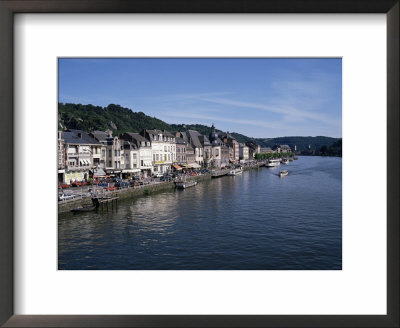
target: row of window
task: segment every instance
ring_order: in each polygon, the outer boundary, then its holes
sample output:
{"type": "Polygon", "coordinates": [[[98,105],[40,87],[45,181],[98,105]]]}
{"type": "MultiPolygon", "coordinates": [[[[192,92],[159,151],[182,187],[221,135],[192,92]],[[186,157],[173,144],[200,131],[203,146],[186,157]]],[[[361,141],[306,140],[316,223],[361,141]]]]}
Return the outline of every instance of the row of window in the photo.
{"type": "Polygon", "coordinates": [[[169,160],[167,161],[175,160],[175,155],[174,153],[172,157],[171,154],[163,154],[165,155],[159,154],[153,154],[153,161],[164,161],[162,160],[166,161],[169,160]]]}
{"type": "Polygon", "coordinates": [[[168,137],[164,137],[164,139],[161,134],[157,136],[157,135],[154,136],[154,140],[157,141],[162,141],[175,142],[175,138],[168,137]]]}

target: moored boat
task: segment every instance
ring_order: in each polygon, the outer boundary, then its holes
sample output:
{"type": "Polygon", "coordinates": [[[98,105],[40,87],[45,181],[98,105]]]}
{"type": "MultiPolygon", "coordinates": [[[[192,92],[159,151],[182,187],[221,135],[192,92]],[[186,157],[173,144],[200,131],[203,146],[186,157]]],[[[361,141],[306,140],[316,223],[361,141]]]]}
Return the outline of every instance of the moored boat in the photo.
{"type": "Polygon", "coordinates": [[[280,165],[280,159],[271,159],[264,165],[267,167],[276,167],[280,165]]]}
{"type": "Polygon", "coordinates": [[[181,189],[185,189],[189,187],[195,186],[197,183],[197,181],[189,180],[191,181],[179,181],[175,182],[175,184],[176,188],[181,189]]]}
{"type": "Polygon", "coordinates": [[[242,168],[240,168],[242,167],[231,170],[226,174],[229,176],[235,176],[241,174],[242,174],[242,168]]]}
{"type": "Polygon", "coordinates": [[[72,209],[71,212],[77,213],[82,212],[87,212],[92,211],[96,209],[96,206],[94,205],[87,205],[89,206],[85,206],[72,209]]]}
{"type": "Polygon", "coordinates": [[[282,163],[287,165],[288,163],[289,165],[289,159],[286,158],[282,160],[282,163]]]}
{"type": "Polygon", "coordinates": [[[280,171],[279,175],[280,177],[287,176],[288,175],[288,171],[287,170],[284,170],[280,171]]]}

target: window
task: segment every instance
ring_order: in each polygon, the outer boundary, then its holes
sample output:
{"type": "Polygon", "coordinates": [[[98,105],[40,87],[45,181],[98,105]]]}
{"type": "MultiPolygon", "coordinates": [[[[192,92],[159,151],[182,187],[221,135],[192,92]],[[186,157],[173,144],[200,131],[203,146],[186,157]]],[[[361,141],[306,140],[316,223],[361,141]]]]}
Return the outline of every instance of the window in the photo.
{"type": "Polygon", "coordinates": [[[144,162],[145,161],[141,160],[141,166],[144,166],[144,162]]]}
{"type": "Polygon", "coordinates": [[[136,160],[137,158],[137,154],[135,153],[132,154],[133,160],[136,160]]]}
{"type": "Polygon", "coordinates": [[[112,150],[109,150],[109,157],[113,156],[112,155],[112,150]]]}
{"type": "Polygon", "coordinates": [[[156,156],[157,155],[153,154],[153,161],[156,161],[156,156]]]}

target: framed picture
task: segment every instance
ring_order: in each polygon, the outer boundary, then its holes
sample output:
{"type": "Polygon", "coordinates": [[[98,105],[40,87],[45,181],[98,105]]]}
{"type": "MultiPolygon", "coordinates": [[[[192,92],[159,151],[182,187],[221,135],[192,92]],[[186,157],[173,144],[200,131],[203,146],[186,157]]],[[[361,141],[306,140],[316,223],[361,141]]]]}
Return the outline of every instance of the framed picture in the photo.
{"type": "MultiPolygon", "coordinates": [[[[15,156],[2,156],[0,173],[4,186],[0,191],[3,208],[0,233],[0,323],[6,326],[62,326],[81,327],[114,326],[240,326],[295,327],[306,326],[399,327],[398,263],[399,129],[399,1],[327,1],[303,2],[289,0],[276,2],[187,3],[183,2],[94,1],[89,3],[62,1],[0,1],[1,49],[6,49],[0,53],[2,126],[0,130],[5,151],[15,156]],[[333,80],[343,80],[343,121],[344,149],[343,228],[343,253],[339,254],[342,247],[342,236],[335,252],[329,249],[336,259],[327,264],[301,261],[299,271],[294,273],[293,259],[273,268],[252,266],[241,267],[230,261],[234,271],[219,270],[229,268],[224,262],[189,266],[187,257],[182,267],[174,261],[164,265],[149,253],[137,268],[122,262],[96,264],[98,271],[91,271],[84,249],[64,246],[77,227],[65,223],[54,230],[56,203],[52,183],[53,176],[46,171],[52,164],[57,142],[46,135],[53,134],[53,102],[57,97],[59,111],[69,110],[66,102],[81,102],[87,91],[79,95],[79,80],[84,79],[88,61],[97,61],[96,69],[87,73],[94,76],[107,64],[116,75],[135,74],[144,82],[147,75],[141,76],[138,67],[147,72],[158,66],[158,72],[176,71],[176,79],[170,83],[185,88],[178,80],[189,80],[189,75],[179,75],[185,71],[195,76],[217,72],[213,80],[234,70],[249,73],[256,80],[264,79],[258,63],[273,66],[280,75],[295,73],[312,56],[312,65],[325,65],[330,57],[335,62],[328,72],[339,72],[333,80]],[[70,15],[35,15],[41,13],[108,13],[108,16],[76,16],[74,23],[68,21],[70,15]],[[369,27],[371,16],[312,16],[311,14],[382,14],[369,27]],[[384,171],[369,168],[372,160],[387,164],[384,171]],[[344,49],[356,41],[359,51],[349,55],[344,49]],[[385,160],[365,154],[371,147],[374,153],[385,153],[385,160]],[[200,14],[189,16],[147,15],[152,13],[200,14]],[[284,62],[286,73],[278,67],[283,63],[275,58],[288,57],[284,62]],[[212,13],[236,13],[229,16],[205,16],[212,13]],[[304,43],[300,34],[313,35],[304,43]],[[265,42],[273,49],[287,48],[266,52],[265,42]],[[68,72],[76,73],[68,84],[68,72]],[[375,136],[366,144],[372,129],[375,136]],[[320,30],[313,24],[319,18],[320,30]],[[48,245],[58,245],[56,252],[48,245]],[[136,15],[112,16],[119,13],[136,15]],[[256,46],[261,39],[264,47],[256,46]]],[[[184,106],[200,107],[202,101],[213,105],[214,113],[220,110],[233,115],[233,110],[216,106],[234,106],[247,109],[272,111],[254,101],[231,98],[221,92],[188,98],[187,91],[184,106]]],[[[122,188],[124,183],[120,178],[135,182],[135,178],[123,176],[117,159],[113,170],[97,170],[82,177],[81,172],[58,172],[58,183],[71,185],[96,180],[102,175],[122,188]]],[[[124,141],[123,154],[135,151],[134,140],[152,143],[160,136],[145,130],[134,136],[116,130],[124,141]]],[[[158,164],[158,169],[149,168],[155,179],[169,179],[167,144],[161,159],[154,154],[153,165],[158,164]]],[[[225,165],[215,164],[235,175],[246,163],[235,159],[235,144],[232,140],[232,157],[227,149],[225,165]]],[[[188,132],[164,133],[166,138],[180,138],[195,149],[194,139],[204,143],[207,138],[188,132]]],[[[57,140],[72,140],[84,137],[71,124],[57,140]]],[[[288,182],[291,177],[289,157],[277,156],[287,167],[276,181],[288,182]]],[[[89,137],[94,143],[82,153],[92,153],[97,146],[101,150],[102,136],[92,131],[89,137]]],[[[230,135],[212,130],[208,136],[211,141],[229,143],[230,135]]],[[[71,167],[90,166],[94,156],[81,157],[72,165],[73,156],[68,155],[71,167]]],[[[332,117],[314,113],[313,118],[332,126],[341,126],[332,117]]],[[[203,174],[194,162],[185,169],[186,176],[203,174]]],[[[300,86],[313,94],[318,86],[300,79],[300,86]]],[[[285,110],[292,115],[307,115],[286,105],[285,110]]],[[[284,152],[284,145],[278,148],[265,148],[265,153],[284,152]]],[[[282,120],[288,127],[294,120],[288,114],[282,120]]],[[[237,114],[229,122],[250,120],[237,114]]],[[[274,160],[265,155],[259,158],[274,166],[274,160]]],[[[271,120],[270,130],[285,126],[271,120]]],[[[175,175],[181,177],[182,166],[176,165],[175,175]]],[[[297,89],[284,84],[294,97],[297,89]]],[[[97,98],[108,92],[98,87],[97,98]]],[[[262,257],[253,244],[255,258],[262,257]]],[[[318,152],[325,153],[332,148],[318,148],[318,152]]],[[[160,212],[155,204],[144,204],[160,212]]],[[[74,148],[73,140],[63,145],[74,148]]],[[[324,182],[336,190],[327,177],[324,182]]],[[[309,255],[297,253],[304,260],[309,255]]],[[[252,121],[254,129],[261,123],[252,121]]],[[[201,190],[201,185],[188,190],[201,190]]],[[[119,219],[130,220],[123,214],[119,219]]],[[[320,206],[332,208],[331,203],[320,206]]],[[[152,239],[145,236],[142,243],[152,239]]],[[[219,84],[230,84],[227,79],[219,84]]]]}

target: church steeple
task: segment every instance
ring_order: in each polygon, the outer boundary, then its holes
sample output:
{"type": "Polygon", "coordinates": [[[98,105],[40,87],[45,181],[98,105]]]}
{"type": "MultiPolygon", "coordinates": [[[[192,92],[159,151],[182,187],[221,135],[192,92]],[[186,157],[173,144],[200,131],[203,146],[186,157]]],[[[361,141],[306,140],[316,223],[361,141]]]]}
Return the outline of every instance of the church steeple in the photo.
{"type": "Polygon", "coordinates": [[[211,132],[209,138],[211,142],[215,140],[217,140],[218,136],[216,132],[215,133],[215,128],[214,123],[212,123],[211,130],[211,132]]]}

